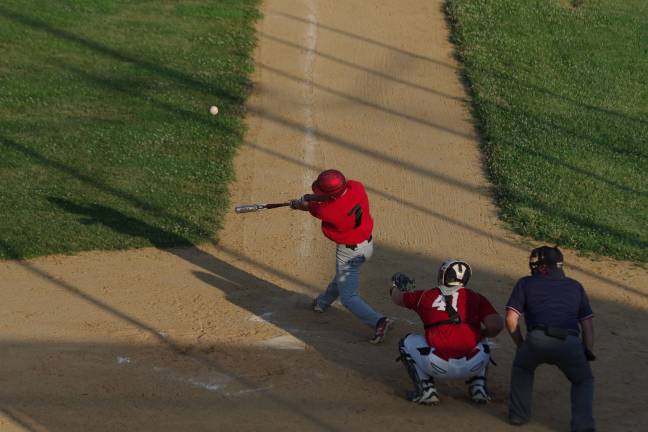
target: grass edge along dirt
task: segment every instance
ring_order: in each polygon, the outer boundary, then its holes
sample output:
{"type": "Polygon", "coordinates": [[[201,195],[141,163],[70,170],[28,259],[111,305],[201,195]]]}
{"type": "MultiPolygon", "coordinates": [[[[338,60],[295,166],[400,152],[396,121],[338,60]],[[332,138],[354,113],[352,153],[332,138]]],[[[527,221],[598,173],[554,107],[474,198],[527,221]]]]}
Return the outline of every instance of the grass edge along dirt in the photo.
{"type": "Polygon", "coordinates": [[[462,64],[462,74],[471,97],[471,106],[480,134],[486,170],[493,184],[501,219],[515,232],[538,240],[573,248],[589,255],[600,255],[645,264],[648,260],[648,90],[645,79],[648,74],[648,28],[642,24],[648,17],[648,3],[635,0],[621,3],[603,0],[579,2],[553,0],[540,2],[447,0],[445,6],[457,55],[462,64]]]}
{"type": "Polygon", "coordinates": [[[225,212],[229,210],[228,184],[233,178],[233,157],[245,134],[244,103],[250,88],[249,77],[253,69],[251,56],[255,43],[255,22],[259,17],[258,0],[192,0],[187,2],[102,0],[48,2],[8,0],[0,5],[0,172],[0,208],[0,259],[28,258],[47,254],[153,246],[162,247],[196,244],[213,237],[221,225],[225,212]],[[216,117],[208,113],[211,104],[221,109],[216,117]]]}

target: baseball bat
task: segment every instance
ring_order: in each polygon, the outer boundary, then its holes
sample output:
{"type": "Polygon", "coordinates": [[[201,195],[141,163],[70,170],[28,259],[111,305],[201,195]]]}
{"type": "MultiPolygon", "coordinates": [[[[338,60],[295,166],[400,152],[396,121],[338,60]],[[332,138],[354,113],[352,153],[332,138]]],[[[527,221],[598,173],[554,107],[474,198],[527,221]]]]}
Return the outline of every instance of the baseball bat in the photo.
{"type": "MultiPolygon", "coordinates": [[[[245,213],[254,212],[266,209],[270,209],[288,206],[290,206],[290,201],[287,202],[262,204],[262,203],[243,205],[235,207],[235,213],[245,213]]],[[[311,201],[322,202],[327,201],[331,198],[325,195],[319,195],[307,194],[303,196],[305,201],[311,201]]]]}
{"type": "Polygon", "coordinates": [[[257,204],[243,205],[235,207],[235,213],[243,213],[254,212],[265,209],[270,209],[287,206],[290,206],[290,202],[286,202],[282,203],[257,204]]]}

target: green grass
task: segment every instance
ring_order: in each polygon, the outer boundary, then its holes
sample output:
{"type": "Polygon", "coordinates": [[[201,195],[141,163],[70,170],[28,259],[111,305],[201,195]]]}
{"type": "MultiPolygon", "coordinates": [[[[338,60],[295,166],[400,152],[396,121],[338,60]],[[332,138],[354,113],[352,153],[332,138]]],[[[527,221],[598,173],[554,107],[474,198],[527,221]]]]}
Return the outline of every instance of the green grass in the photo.
{"type": "Polygon", "coordinates": [[[258,0],[189,0],[181,2],[168,0],[3,0],[0,6],[0,230],[0,258],[21,258],[54,253],[72,253],[85,250],[193,244],[214,236],[228,207],[227,186],[233,175],[232,158],[244,135],[243,106],[249,87],[248,77],[253,68],[250,56],[255,43],[254,23],[258,16],[258,0]],[[221,111],[215,118],[207,113],[210,105],[217,105],[221,111]]]}
{"type": "Polygon", "coordinates": [[[447,0],[447,9],[458,54],[463,63],[465,78],[472,96],[474,112],[482,138],[487,169],[494,184],[502,218],[518,233],[548,242],[575,248],[583,252],[646,263],[648,255],[648,3],[644,0],[576,0],[447,0]]]}

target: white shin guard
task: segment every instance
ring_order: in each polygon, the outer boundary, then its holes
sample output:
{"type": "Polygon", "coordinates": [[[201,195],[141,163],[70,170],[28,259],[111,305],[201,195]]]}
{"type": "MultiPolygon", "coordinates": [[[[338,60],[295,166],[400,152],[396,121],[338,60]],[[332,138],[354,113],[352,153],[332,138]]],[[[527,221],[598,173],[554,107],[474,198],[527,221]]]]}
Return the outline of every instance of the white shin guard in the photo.
{"type": "Polygon", "coordinates": [[[446,360],[439,357],[434,353],[434,348],[429,346],[423,336],[411,334],[402,339],[400,344],[401,358],[411,362],[408,368],[408,372],[417,386],[417,390],[422,391],[421,383],[428,380],[439,379],[464,379],[469,386],[469,392],[473,401],[477,403],[486,403],[489,399],[486,384],[486,374],[490,359],[489,347],[483,343],[479,343],[476,347],[478,351],[473,356],[446,360]]]}

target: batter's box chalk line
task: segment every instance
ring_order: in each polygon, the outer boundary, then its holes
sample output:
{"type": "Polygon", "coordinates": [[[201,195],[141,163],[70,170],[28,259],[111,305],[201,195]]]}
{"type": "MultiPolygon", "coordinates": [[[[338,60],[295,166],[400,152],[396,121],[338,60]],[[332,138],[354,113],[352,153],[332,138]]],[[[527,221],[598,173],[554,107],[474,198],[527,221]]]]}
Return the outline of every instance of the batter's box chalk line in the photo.
{"type": "Polygon", "coordinates": [[[274,314],[274,312],[266,312],[259,315],[251,315],[248,319],[248,320],[256,322],[268,322],[266,318],[268,318],[274,314]]]}
{"type": "MultiPolygon", "coordinates": [[[[194,387],[201,388],[211,392],[217,392],[225,396],[232,397],[242,396],[254,393],[265,391],[271,389],[272,385],[261,387],[255,387],[234,391],[226,392],[225,389],[235,378],[229,375],[221,373],[211,373],[209,377],[192,377],[182,376],[173,372],[169,368],[165,367],[153,366],[152,370],[159,374],[164,374],[164,378],[177,382],[188,384],[194,387]]],[[[132,359],[125,356],[118,356],[116,359],[117,364],[128,364],[136,362],[132,359]]]]}
{"type": "Polygon", "coordinates": [[[299,339],[291,335],[283,335],[255,343],[256,345],[278,349],[291,350],[305,350],[306,344],[299,339]]]}

